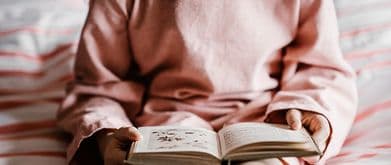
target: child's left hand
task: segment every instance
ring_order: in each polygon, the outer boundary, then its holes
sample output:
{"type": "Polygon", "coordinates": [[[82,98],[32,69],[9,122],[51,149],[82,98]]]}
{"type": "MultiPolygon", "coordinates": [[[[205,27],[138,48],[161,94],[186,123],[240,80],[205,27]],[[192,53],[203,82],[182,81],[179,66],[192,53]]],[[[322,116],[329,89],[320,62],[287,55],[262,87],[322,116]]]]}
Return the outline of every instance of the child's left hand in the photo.
{"type": "MultiPolygon", "coordinates": [[[[299,129],[303,126],[306,127],[311,134],[313,139],[315,142],[319,147],[321,151],[325,151],[327,141],[330,135],[330,126],[328,121],[324,116],[317,113],[312,112],[308,111],[302,111],[295,109],[290,109],[286,114],[286,119],[288,124],[291,128],[295,130],[299,129]]],[[[307,162],[310,163],[314,163],[320,160],[320,156],[316,156],[314,157],[306,157],[302,158],[307,162]]]]}

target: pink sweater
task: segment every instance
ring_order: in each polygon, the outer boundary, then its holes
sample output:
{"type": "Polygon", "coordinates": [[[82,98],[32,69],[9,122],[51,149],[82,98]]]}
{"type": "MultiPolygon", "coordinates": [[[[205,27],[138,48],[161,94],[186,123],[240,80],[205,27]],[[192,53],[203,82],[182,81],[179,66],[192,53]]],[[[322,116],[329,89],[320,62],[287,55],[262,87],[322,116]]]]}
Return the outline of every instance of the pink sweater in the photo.
{"type": "Polygon", "coordinates": [[[101,129],[127,126],[166,125],[171,124],[192,126],[218,130],[225,124],[243,121],[266,121],[271,113],[293,108],[321,113],[329,120],[332,132],[326,152],[321,162],[338,152],[351,126],[355,114],[357,101],[354,73],[343,57],[339,48],[337,23],[332,0],[282,0],[262,1],[258,0],[234,1],[219,0],[207,1],[196,1],[176,0],[171,1],[135,0],[91,0],[89,14],[82,33],[75,66],[76,79],[68,85],[67,96],[58,112],[59,125],[74,136],[68,151],[68,161],[73,158],[82,141],[101,129]]]}

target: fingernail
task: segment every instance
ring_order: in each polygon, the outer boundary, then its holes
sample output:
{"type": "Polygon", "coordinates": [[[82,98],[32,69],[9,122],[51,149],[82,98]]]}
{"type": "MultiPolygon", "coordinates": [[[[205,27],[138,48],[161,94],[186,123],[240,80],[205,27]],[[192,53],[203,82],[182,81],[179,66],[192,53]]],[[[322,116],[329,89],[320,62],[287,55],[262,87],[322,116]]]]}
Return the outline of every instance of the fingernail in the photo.
{"type": "Polygon", "coordinates": [[[311,164],[315,164],[316,163],[320,160],[320,156],[312,156],[308,157],[304,157],[305,161],[311,164]]]}
{"type": "Polygon", "coordinates": [[[294,131],[295,130],[299,129],[299,124],[295,123],[297,122],[293,122],[291,123],[291,127],[294,131]]]}

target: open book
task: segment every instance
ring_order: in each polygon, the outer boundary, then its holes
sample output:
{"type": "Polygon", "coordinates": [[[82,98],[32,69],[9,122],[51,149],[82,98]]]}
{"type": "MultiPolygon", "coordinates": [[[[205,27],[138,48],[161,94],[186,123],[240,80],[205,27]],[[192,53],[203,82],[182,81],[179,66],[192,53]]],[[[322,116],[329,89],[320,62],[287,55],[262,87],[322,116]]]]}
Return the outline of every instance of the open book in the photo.
{"type": "Polygon", "coordinates": [[[223,128],[217,133],[206,129],[174,126],[139,127],[139,131],[143,135],[143,139],[132,144],[128,157],[125,161],[130,164],[168,164],[172,165],[177,164],[221,164],[222,161],[234,161],[251,160],[276,157],[303,156],[320,155],[321,153],[309,134],[304,128],[300,130],[291,130],[288,125],[284,125],[261,123],[238,123],[223,128]]]}

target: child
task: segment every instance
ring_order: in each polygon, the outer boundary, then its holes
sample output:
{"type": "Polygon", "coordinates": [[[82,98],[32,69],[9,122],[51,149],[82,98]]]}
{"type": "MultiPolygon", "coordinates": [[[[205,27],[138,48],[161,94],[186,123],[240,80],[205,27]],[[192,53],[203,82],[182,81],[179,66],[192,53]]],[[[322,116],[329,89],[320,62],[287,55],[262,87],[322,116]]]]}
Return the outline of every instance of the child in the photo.
{"type": "Polygon", "coordinates": [[[131,142],[141,138],[134,126],[161,125],[183,125],[218,130],[227,124],[245,121],[286,123],[294,129],[304,126],[311,132],[315,141],[325,153],[322,157],[269,159],[242,163],[289,164],[318,163],[323,165],[326,159],[337,154],[351,126],[355,113],[357,101],[354,77],[354,73],[343,58],[338,43],[338,31],[332,0],[281,0],[265,1],[261,0],[231,1],[224,0],[196,1],[174,0],[170,1],[136,0],[91,0],[89,14],[82,33],[75,66],[76,79],[68,86],[67,95],[58,113],[59,125],[74,136],[68,150],[68,160],[72,163],[80,163],[84,158],[90,165],[97,156],[90,157],[94,150],[99,150],[105,164],[121,164],[125,158],[131,142]]]}

